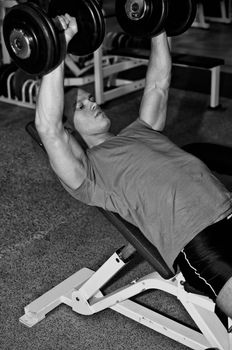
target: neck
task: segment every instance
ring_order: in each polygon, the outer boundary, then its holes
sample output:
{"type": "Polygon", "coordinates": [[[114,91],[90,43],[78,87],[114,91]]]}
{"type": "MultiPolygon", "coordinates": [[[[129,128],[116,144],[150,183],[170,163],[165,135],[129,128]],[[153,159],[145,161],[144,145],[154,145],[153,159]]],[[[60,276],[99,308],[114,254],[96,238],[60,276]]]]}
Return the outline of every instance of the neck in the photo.
{"type": "Polygon", "coordinates": [[[105,132],[107,133],[92,135],[83,135],[83,137],[89,148],[91,148],[100,144],[104,142],[113,136],[113,134],[108,132],[105,132]]]}

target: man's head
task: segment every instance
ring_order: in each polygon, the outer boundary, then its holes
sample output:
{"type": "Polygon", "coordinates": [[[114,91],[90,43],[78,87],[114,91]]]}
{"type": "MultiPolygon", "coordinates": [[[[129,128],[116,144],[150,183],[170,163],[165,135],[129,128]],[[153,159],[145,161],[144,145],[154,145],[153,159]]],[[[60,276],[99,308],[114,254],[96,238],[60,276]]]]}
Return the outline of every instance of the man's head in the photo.
{"type": "Polygon", "coordinates": [[[94,97],[88,92],[82,89],[78,88],[73,88],[66,93],[65,96],[64,114],[72,125],[83,137],[88,136],[100,135],[108,132],[110,127],[110,120],[96,103],[94,97]]]}

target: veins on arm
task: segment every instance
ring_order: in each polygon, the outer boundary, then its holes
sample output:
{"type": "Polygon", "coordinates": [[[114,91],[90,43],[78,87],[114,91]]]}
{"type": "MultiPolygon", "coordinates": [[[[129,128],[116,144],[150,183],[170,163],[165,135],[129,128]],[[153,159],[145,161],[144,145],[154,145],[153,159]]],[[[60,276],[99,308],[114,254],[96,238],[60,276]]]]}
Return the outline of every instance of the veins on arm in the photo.
{"type": "Polygon", "coordinates": [[[151,126],[154,130],[161,130],[164,128],[166,120],[167,105],[169,89],[171,77],[171,59],[168,41],[165,32],[159,35],[151,40],[151,50],[147,72],[146,77],[145,87],[142,99],[140,110],[140,118],[151,126]]]}

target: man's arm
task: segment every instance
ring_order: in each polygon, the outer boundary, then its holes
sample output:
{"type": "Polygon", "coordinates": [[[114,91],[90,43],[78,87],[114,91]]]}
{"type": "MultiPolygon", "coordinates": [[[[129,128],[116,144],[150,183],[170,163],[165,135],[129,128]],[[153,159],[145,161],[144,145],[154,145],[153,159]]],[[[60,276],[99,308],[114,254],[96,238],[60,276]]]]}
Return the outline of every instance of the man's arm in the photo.
{"type": "Polygon", "coordinates": [[[165,31],[159,35],[151,39],[151,50],[149,62],[146,77],[146,81],[140,109],[140,119],[149,124],[153,129],[158,131],[163,130],[166,120],[166,116],[168,96],[170,82],[171,76],[171,59],[169,47],[167,37],[165,31]]]}
{"type": "MultiPolygon", "coordinates": [[[[54,171],[61,180],[67,185],[73,189],[79,188],[85,178],[85,171],[81,160],[85,153],[75,139],[65,130],[62,122],[64,105],[64,61],[58,67],[51,72],[47,74],[42,78],[37,101],[35,123],[38,132],[49,157],[50,163],[54,171]]],[[[68,43],[77,31],[76,20],[65,14],[62,18],[64,23],[66,42],[68,43]]]]}

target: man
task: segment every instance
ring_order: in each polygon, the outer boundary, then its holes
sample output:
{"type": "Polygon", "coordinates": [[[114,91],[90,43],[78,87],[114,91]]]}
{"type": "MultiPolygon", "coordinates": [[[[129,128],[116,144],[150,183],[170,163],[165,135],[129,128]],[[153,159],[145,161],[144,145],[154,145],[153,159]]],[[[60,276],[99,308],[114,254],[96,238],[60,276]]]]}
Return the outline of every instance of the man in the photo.
{"type": "MultiPolygon", "coordinates": [[[[180,268],[189,284],[203,291],[215,300],[218,305],[228,316],[232,317],[232,271],[231,236],[232,220],[230,220],[232,209],[232,194],[218,181],[201,161],[180,149],[161,133],[165,124],[171,72],[171,60],[166,34],[163,32],[151,40],[151,52],[146,77],[146,82],[138,118],[116,136],[110,133],[110,120],[95,102],[93,97],[80,89],[72,104],[67,107],[75,128],[81,135],[88,146],[88,151],[84,150],[73,136],[69,134],[63,125],[64,97],[63,83],[64,75],[64,62],[48,74],[43,77],[38,98],[35,123],[42,142],[47,152],[51,166],[65,188],[71,195],[87,204],[101,207],[119,213],[122,217],[138,227],[151,242],[156,246],[171,269],[180,268]]],[[[67,44],[78,30],[75,19],[67,15],[59,17],[64,27],[67,44]]]]}

